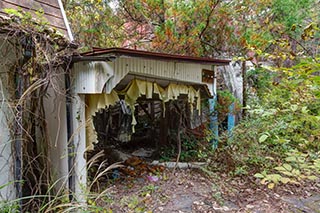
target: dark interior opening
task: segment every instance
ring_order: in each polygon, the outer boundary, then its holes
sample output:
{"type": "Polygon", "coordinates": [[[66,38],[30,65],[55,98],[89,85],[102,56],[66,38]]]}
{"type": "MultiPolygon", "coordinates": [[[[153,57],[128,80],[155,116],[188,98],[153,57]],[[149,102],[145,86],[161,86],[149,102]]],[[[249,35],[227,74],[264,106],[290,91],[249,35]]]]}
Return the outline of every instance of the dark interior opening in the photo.
{"type": "MultiPolygon", "coordinates": [[[[97,135],[98,143],[94,144],[94,149],[87,152],[87,160],[93,159],[95,155],[103,150],[103,157],[101,157],[92,171],[89,168],[89,179],[94,176],[101,164],[101,162],[105,162],[105,167],[121,161],[126,167],[110,171],[109,176],[104,176],[106,182],[115,177],[125,177],[144,174],[157,171],[150,163],[155,160],[175,161],[178,154],[178,145],[177,141],[178,135],[180,132],[181,144],[187,143],[181,147],[185,153],[191,154],[197,149],[199,138],[204,138],[204,130],[203,123],[208,120],[208,112],[204,106],[202,111],[206,115],[199,116],[194,103],[194,111],[191,113],[191,108],[186,95],[180,95],[178,99],[163,103],[159,98],[147,99],[144,97],[140,97],[135,104],[134,116],[136,123],[133,130],[132,125],[133,117],[130,109],[122,100],[113,106],[99,110],[93,117],[93,122],[97,135]],[[145,168],[146,170],[140,169],[145,168]],[[118,173],[113,172],[118,171],[118,173]]],[[[182,157],[181,160],[186,160],[182,157]]]]}

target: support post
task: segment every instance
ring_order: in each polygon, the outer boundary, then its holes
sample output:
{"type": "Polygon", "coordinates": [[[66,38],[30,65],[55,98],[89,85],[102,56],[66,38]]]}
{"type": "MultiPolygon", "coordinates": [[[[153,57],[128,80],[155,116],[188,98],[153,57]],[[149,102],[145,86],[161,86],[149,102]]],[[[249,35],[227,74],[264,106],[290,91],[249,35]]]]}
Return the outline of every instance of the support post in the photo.
{"type": "Polygon", "coordinates": [[[247,104],[247,100],[246,85],[247,84],[246,77],[246,61],[243,61],[242,64],[242,100],[243,98],[242,102],[242,106],[244,107],[242,111],[242,117],[245,118],[246,116],[246,109],[245,109],[247,104]]]}
{"type": "Polygon", "coordinates": [[[216,73],[215,75],[216,70],[215,67],[212,67],[213,73],[214,71],[213,77],[213,81],[212,88],[213,98],[211,99],[209,99],[209,108],[210,118],[209,116],[210,122],[210,129],[212,132],[214,136],[214,137],[210,142],[212,143],[213,147],[213,148],[217,148],[218,142],[218,114],[216,110],[215,112],[215,107],[217,100],[217,88],[216,73]]]}
{"type": "Polygon", "coordinates": [[[159,142],[160,146],[161,147],[167,144],[168,128],[168,117],[169,109],[168,104],[164,103],[166,105],[162,105],[162,114],[160,120],[160,138],[159,142]]]}
{"type": "Polygon", "coordinates": [[[74,182],[75,180],[74,187],[75,191],[74,192],[74,197],[76,201],[82,203],[86,203],[87,178],[87,173],[85,153],[86,149],[85,113],[85,95],[79,95],[75,94],[72,105],[73,123],[74,130],[73,135],[73,141],[74,153],[72,153],[73,159],[73,168],[74,182]]]}

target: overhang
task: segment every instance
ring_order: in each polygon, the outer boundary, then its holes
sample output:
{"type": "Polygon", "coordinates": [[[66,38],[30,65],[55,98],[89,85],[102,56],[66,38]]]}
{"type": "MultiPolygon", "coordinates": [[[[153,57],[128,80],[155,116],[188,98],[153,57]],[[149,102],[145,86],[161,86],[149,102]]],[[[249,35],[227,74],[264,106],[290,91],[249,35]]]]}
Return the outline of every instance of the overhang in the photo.
{"type": "Polygon", "coordinates": [[[109,55],[118,57],[119,56],[126,56],[137,57],[153,59],[162,60],[166,60],[184,62],[199,63],[203,64],[222,65],[227,65],[229,64],[231,60],[227,59],[220,59],[205,57],[199,57],[180,55],[170,54],[155,52],[140,50],[121,48],[93,48],[93,50],[88,52],[82,53],[81,55],[83,58],[95,56],[109,55]]]}

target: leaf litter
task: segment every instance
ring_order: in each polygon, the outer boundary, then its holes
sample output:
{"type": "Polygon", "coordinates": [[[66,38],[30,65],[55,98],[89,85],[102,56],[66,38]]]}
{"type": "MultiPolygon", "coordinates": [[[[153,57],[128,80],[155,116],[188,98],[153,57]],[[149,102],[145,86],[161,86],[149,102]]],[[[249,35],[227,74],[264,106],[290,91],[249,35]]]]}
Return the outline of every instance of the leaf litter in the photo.
{"type": "Polygon", "coordinates": [[[161,168],[161,171],[141,173],[135,177],[128,176],[114,180],[108,184],[109,189],[106,195],[107,199],[101,198],[98,204],[112,210],[112,212],[147,212],[182,213],[193,212],[197,213],[224,212],[319,212],[320,206],[320,182],[312,182],[302,185],[281,185],[271,189],[260,184],[256,178],[250,176],[236,177],[232,177],[223,173],[207,173],[200,169],[178,169],[172,174],[172,170],[161,168]]]}

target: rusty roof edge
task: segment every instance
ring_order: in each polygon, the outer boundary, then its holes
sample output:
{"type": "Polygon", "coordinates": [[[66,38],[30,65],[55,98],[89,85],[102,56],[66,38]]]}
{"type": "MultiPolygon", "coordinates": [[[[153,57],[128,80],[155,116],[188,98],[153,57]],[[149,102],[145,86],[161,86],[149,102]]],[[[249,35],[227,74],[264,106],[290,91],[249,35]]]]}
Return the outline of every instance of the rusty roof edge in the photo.
{"type": "Polygon", "coordinates": [[[147,51],[123,48],[105,48],[107,49],[100,48],[96,48],[91,51],[83,53],[80,54],[83,56],[96,56],[106,54],[125,55],[135,57],[139,57],[157,59],[166,59],[182,61],[189,62],[194,62],[207,63],[218,65],[227,65],[232,61],[228,59],[218,59],[206,57],[199,57],[189,56],[170,54],[147,51]]]}

